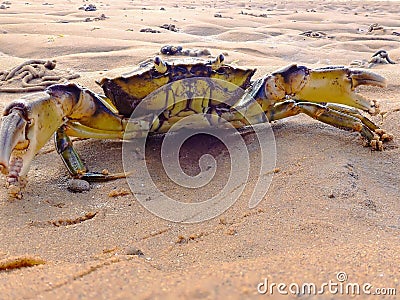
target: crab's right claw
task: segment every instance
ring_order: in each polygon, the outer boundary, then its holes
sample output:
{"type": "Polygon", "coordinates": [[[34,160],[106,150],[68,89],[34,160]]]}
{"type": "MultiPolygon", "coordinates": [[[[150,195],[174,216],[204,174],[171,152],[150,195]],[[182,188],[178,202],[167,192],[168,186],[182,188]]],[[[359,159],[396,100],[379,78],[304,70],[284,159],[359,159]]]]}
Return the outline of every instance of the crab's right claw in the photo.
{"type": "MultiPolygon", "coordinates": [[[[356,88],[361,85],[386,87],[386,79],[381,75],[365,70],[333,66],[322,68],[312,69],[294,64],[276,71],[255,83],[251,95],[262,104],[270,120],[275,120],[295,115],[300,113],[304,113],[320,121],[342,129],[359,132],[367,141],[368,145],[377,150],[383,150],[383,142],[389,141],[394,137],[387,133],[358,111],[359,109],[368,112],[372,115],[379,113],[379,107],[375,100],[370,100],[359,93],[356,88]]],[[[256,115],[255,110],[247,110],[247,115],[256,115]]]]}
{"type": "Polygon", "coordinates": [[[265,85],[267,97],[273,99],[282,99],[287,96],[294,100],[321,103],[335,103],[342,104],[360,109],[368,112],[373,115],[379,113],[379,110],[376,101],[368,99],[356,91],[356,87],[363,85],[386,87],[386,79],[380,75],[366,70],[356,69],[351,69],[344,67],[330,67],[311,69],[303,66],[291,65],[273,73],[267,77],[265,85]]]}

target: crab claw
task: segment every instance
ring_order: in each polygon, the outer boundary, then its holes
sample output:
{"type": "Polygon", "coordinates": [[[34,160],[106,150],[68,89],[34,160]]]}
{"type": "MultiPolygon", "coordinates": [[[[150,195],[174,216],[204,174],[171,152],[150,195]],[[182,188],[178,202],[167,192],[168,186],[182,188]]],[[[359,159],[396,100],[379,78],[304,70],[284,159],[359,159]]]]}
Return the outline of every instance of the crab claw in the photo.
{"type": "Polygon", "coordinates": [[[20,111],[18,107],[15,107],[10,113],[2,118],[0,130],[0,169],[3,174],[9,174],[10,170],[10,162],[11,152],[16,148],[23,148],[29,146],[29,142],[25,138],[25,129],[29,122],[24,118],[22,111],[20,111]]]}
{"type": "Polygon", "coordinates": [[[359,69],[351,69],[343,67],[331,67],[312,69],[303,66],[291,65],[273,73],[266,78],[265,87],[265,92],[268,99],[282,99],[289,97],[294,100],[306,101],[320,103],[324,103],[328,102],[342,104],[354,107],[362,110],[367,111],[371,114],[376,114],[379,112],[377,104],[374,100],[369,100],[355,91],[356,86],[366,85],[382,87],[386,87],[386,79],[378,74],[359,69]]]}
{"type": "Polygon", "coordinates": [[[30,163],[36,154],[45,144],[63,121],[61,109],[51,98],[48,93],[38,93],[29,96],[29,102],[27,97],[23,97],[9,104],[6,108],[1,120],[0,135],[0,166],[1,172],[7,176],[7,185],[9,189],[9,194],[14,197],[21,198],[20,189],[25,185],[25,176],[28,172],[30,163]]]}
{"type": "MultiPolygon", "coordinates": [[[[27,95],[9,104],[3,114],[0,130],[0,171],[7,176],[8,191],[11,197],[22,198],[21,189],[25,184],[25,178],[31,162],[35,156],[57,130],[65,124],[69,124],[70,133],[80,137],[113,138],[119,138],[124,129],[123,120],[109,109],[105,102],[102,102],[100,97],[76,84],[58,84],[48,87],[44,92],[27,95]]],[[[67,162],[63,159],[71,167],[72,173],[81,167],[74,164],[79,159],[70,148],[67,153],[67,162]]],[[[141,135],[142,124],[137,128],[141,135]]],[[[56,150],[63,149],[60,145],[56,150]]]]}

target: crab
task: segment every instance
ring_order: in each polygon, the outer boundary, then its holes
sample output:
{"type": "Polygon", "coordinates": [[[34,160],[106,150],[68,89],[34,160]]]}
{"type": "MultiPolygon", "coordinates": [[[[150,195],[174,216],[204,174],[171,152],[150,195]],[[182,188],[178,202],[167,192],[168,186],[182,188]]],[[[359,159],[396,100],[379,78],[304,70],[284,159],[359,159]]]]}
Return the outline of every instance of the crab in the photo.
{"type": "Polygon", "coordinates": [[[72,177],[91,181],[115,179],[121,174],[112,174],[89,172],[78,155],[69,137],[108,139],[139,138],[147,135],[165,133],[178,121],[187,116],[206,112],[225,119],[236,128],[248,126],[250,120],[261,122],[273,121],[303,113],[315,119],[342,129],[359,132],[369,146],[376,150],[383,150],[383,142],[393,139],[392,136],[376,125],[360,111],[365,111],[372,115],[379,111],[376,101],[367,99],[355,91],[356,86],[365,85],[385,87],[386,81],[384,77],[370,71],[331,66],[313,69],[293,64],[252,81],[256,69],[233,66],[225,63],[223,54],[211,59],[190,58],[165,61],[158,56],[142,64],[133,72],[114,78],[104,78],[98,82],[104,91],[104,95],[95,93],[75,83],[56,84],[48,87],[44,92],[26,95],[10,103],[4,110],[0,131],[0,169],[6,176],[9,196],[21,198],[30,164],[34,157],[54,134],[56,149],[72,177]],[[215,102],[207,92],[202,96],[191,99],[190,92],[186,96],[187,100],[176,103],[178,90],[185,92],[186,86],[181,82],[192,78],[203,78],[226,82],[246,92],[237,95],[230,104],[215,102]],[[153,92],[171,83],[175,84],[175,88],[163,91],[146,104],[136,118],[129,118],[136,107],[153,92]],[[248,101],[249,97],[256,101],[248,101]],[[154,113],[161,110],[161,114],[154,113]],[[253,109],[256,105],[259,109],[253,109]]]}

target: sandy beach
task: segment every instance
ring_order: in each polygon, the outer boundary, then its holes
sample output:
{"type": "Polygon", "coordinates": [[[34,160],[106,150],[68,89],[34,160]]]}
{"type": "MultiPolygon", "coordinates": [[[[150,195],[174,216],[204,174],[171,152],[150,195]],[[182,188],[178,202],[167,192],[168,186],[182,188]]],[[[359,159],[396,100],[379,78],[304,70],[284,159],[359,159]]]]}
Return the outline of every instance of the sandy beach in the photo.
{"type": "MultiPolygon", "coordinates": [[[[90,191],[72,194],[67,188],[69,176],[50,140],[32,162],[23,199],[9,200],[3,175],[0,186],[0,299],[248,299],[268,297],[272,299],[349,299],[345,292],[324,292],[321,296],[300,292],[296,296],[286,287],[287,296],[278,292],[276,287],[262,296],[257,289],[270,284],[314,283],[318,287],[328,282],[370,284],[371,299],[378,297],[377,293],[400,293],[400,67],[400,4],[396,1],[227,1],[174,1],[162,3],[155,1],[102,0],[97,2],[53,0],[49,1],[4,1],[0,6],[0,71],[8,70],[28,60],[55,60],[57,75],[76,74],[80,77],[71,80],[101,94],[95,80],[131,71],[141,62],[160,54],[163,45],[181,45],[183,49],[206,50],[213,58],[223,52],[227,63],[257,68],[254,79],[292,63],[314,68],[330,65],[364,67],[387,78],[387,88],[360,87],[361,94],[379,101],[381,113],[370,118],[395,137],[382,152],[367,148],[358,134],[337,129],[301,115],[272,123],[276,146],[276,171],[265,196],[255,208],[247,207],[252,187],[246,187],[240,198],[223,214],[205,222],[186,224],[165,221],[145,209],[132,194],[125,179],[91,184],[90,191]],[[373,54],[382,49],[387,51],[392,62],[370,60],[373,54]],[[340,275],[347,277],[341,282],[340,275]]],[[[121,141],[85,139],[75,141],[75,146],[91,170],[123,172],[121,141]]],[[[161,169],[160,151],[162,140],[156,138],[148,143],[146,156],[154,181],[170,194],[191,203],[198,199],[199,192],[178,190],[161,169]]],[[[198,136],[182,147],[182,167],[189,175],[198,172],[198,158],[204,151],[215,155],[223,163],[230,157],[215,140],[198,136]]],[[[0,93],[0,109],[25,93],[4,92],[0,93]]],[[[248,132],[244,137],[254,160],[258,157],[254,134],[248,132]]],[[[223,164],[209,193],[221,188],[218,181],[230,167],[223,164]]],[[[365,299],[367,294],[362,292],[353,299],[365,299]]],[[[384,299],[396,299],[395,295],[386,295],[384,299]]],[[[254,183],[256,175],[250,174],[249,180],[254,183]]],[[[9,87],[19,87],[13,81],[9,87]]],[[[138,173],[136,180],[143,180],[138,173]]]]}

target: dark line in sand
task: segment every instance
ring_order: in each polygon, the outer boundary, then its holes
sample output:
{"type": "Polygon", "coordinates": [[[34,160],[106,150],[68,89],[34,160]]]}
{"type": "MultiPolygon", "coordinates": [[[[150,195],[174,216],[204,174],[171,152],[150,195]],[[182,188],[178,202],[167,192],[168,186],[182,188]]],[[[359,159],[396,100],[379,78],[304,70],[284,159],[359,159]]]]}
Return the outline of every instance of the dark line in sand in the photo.
{"type": "Polygon", "coordinates": [[[45,221],[33,221],[29,223],[29,225],[37,227],[43,227],[48,225],[52,225],[57,227],[64,226],[74,225],[79,224],[88,220],[90,220],[94,218],[98,213],[99,212],[89,212],[82,216],[72,219],[64,219],[45,221]]]}
{"type": "Polygon", "coordinates": [[[26,255],[21,256],[5,258],[5,259],[0,260],[0,272],[3,271],[8,271],[18,269],[40,265],[47,263],[42,259],[38,257],[26,255]]]}

